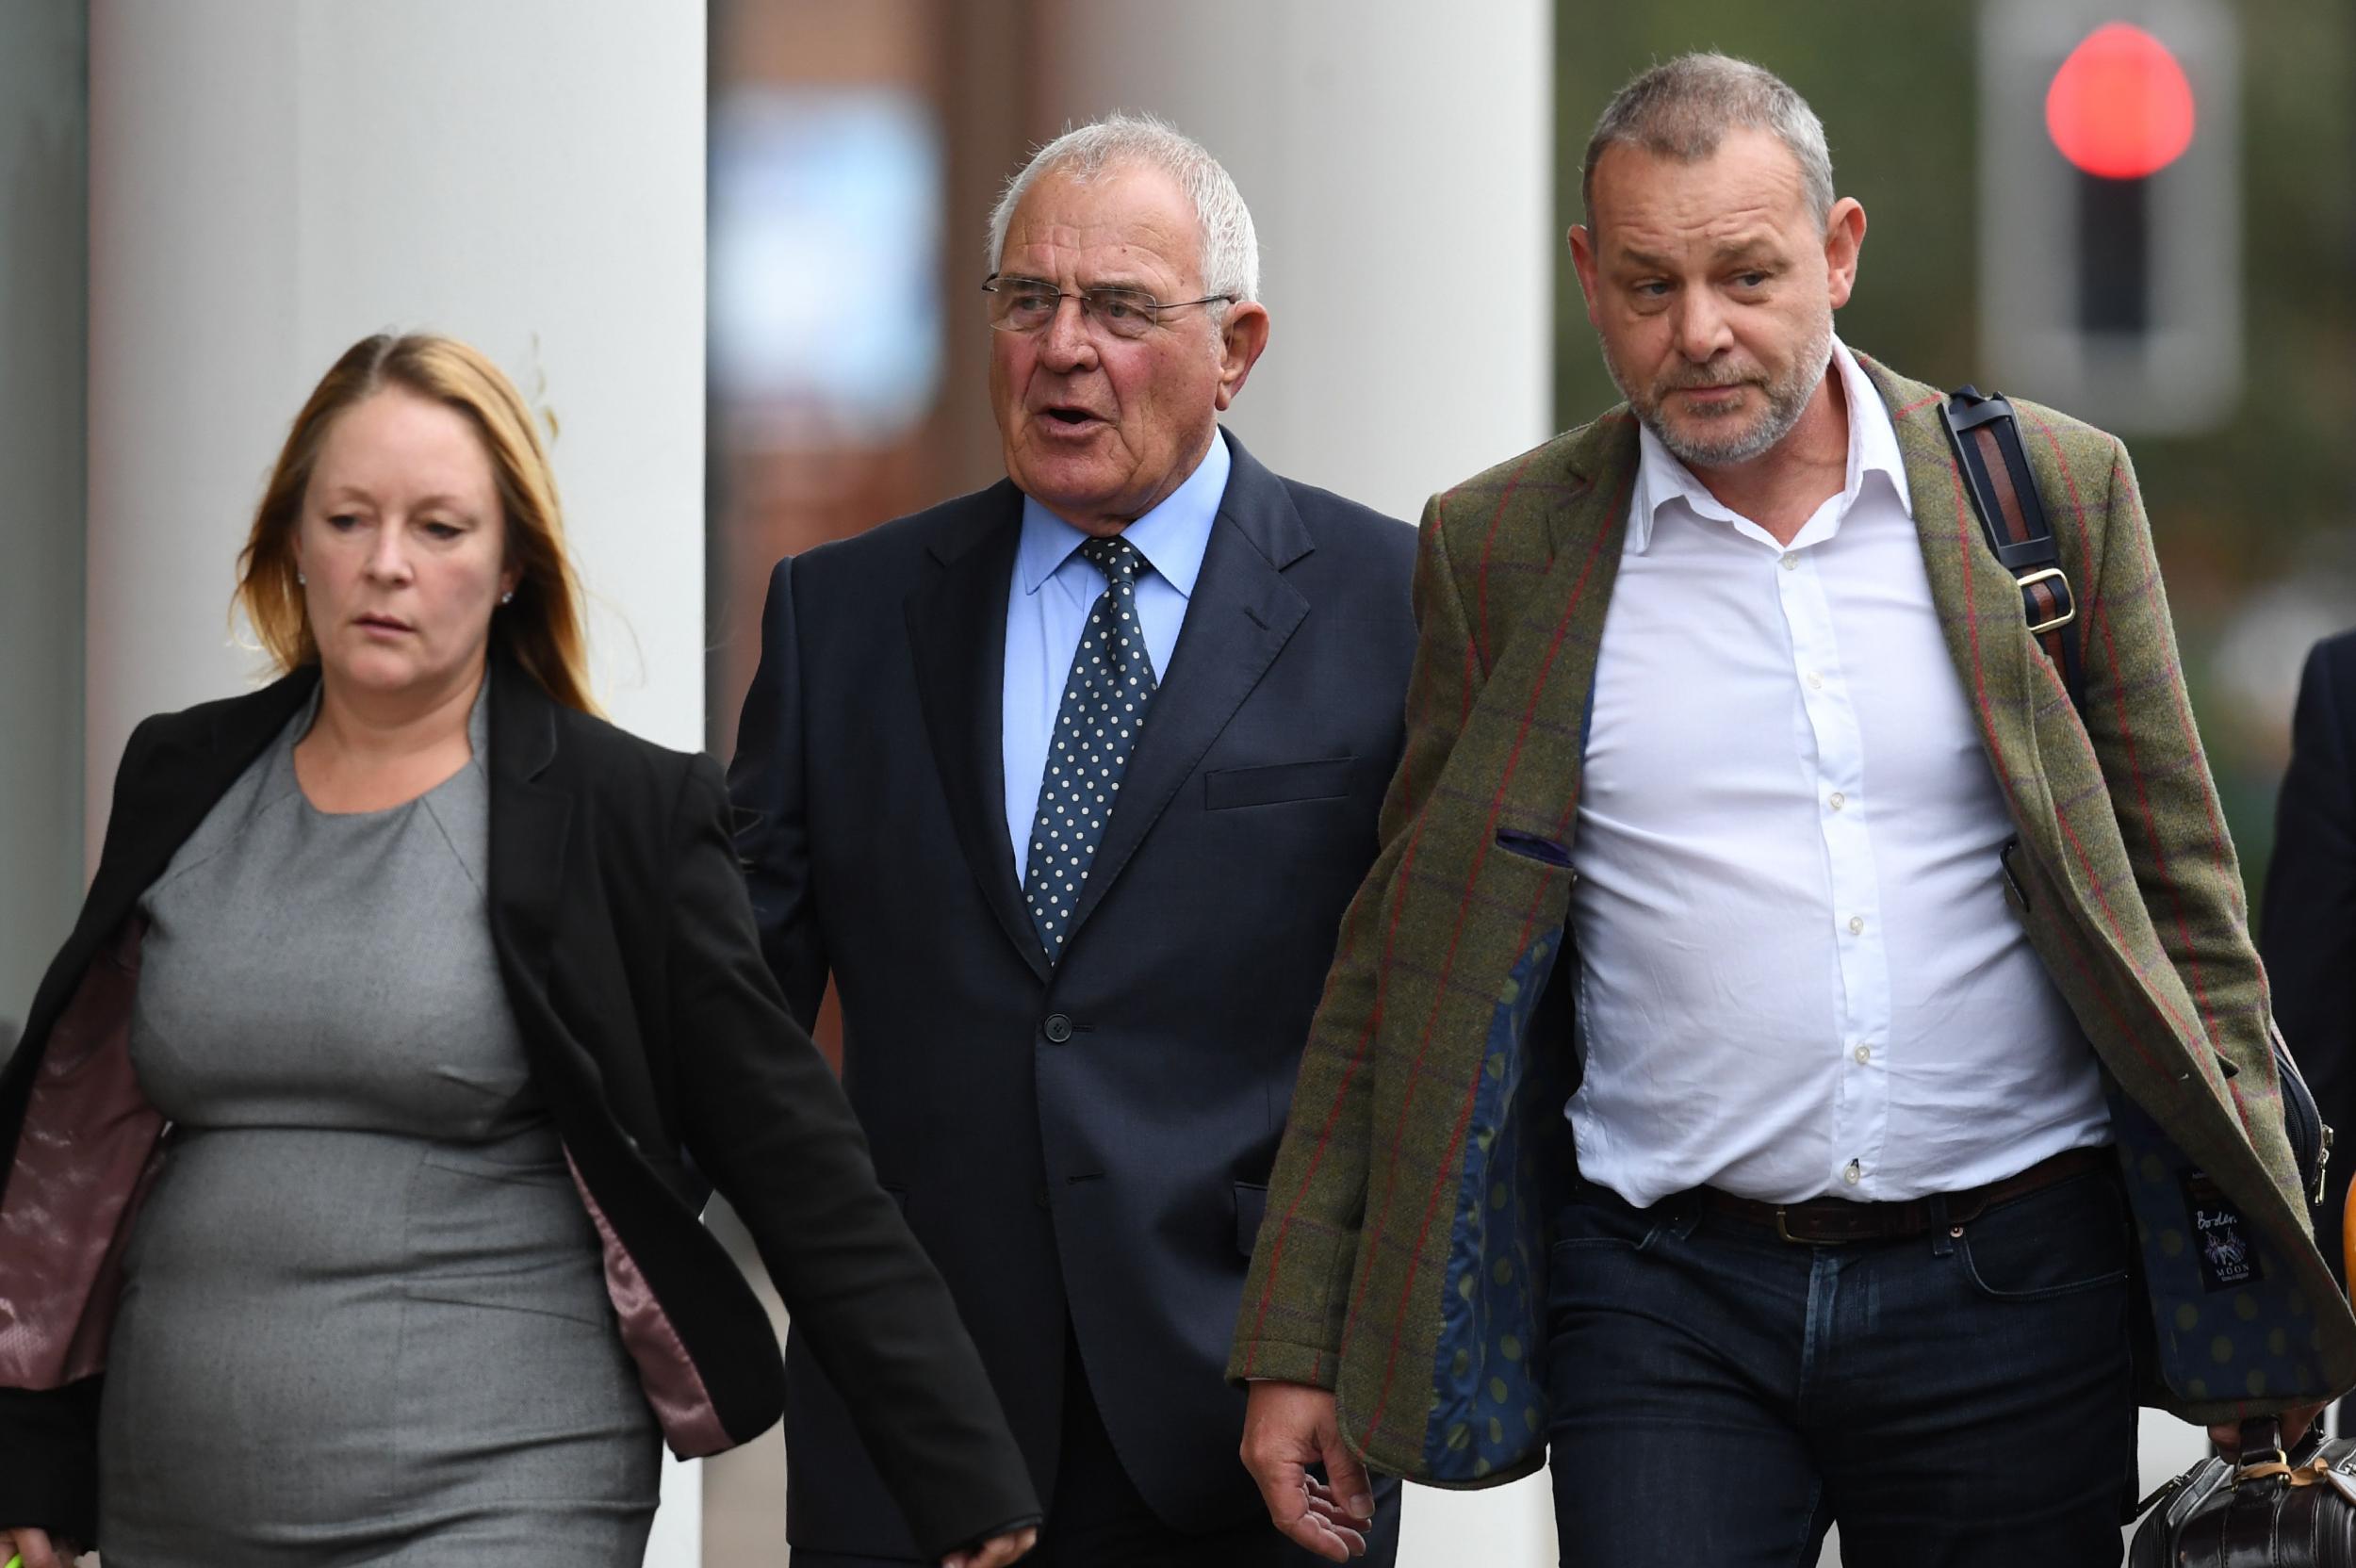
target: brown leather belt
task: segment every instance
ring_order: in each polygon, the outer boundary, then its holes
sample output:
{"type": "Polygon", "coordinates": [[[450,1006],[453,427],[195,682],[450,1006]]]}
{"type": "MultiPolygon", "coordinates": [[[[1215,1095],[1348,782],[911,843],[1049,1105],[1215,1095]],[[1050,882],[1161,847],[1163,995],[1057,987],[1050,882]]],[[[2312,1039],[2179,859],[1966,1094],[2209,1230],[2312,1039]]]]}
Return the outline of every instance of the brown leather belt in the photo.
{"type": "Polygon", "coordinates": [[[1828,1245],[1897,1240],[1921,1235],[1939,1225],[1960,1229],[1990,1207],[2079,1175],[2116,1168],[2116,1155],[2109,1148],[2082,1148],[2062,1152],[2001,1181],[1954,1193],[1899,1201],[1857,1201],[1829,1196],[1781,1205],[1742,1198],[1707,1186],[1693,1189],[1706,1208],[1770,1230],[1782,1240],[1799,1245],[1828,1245]]]}

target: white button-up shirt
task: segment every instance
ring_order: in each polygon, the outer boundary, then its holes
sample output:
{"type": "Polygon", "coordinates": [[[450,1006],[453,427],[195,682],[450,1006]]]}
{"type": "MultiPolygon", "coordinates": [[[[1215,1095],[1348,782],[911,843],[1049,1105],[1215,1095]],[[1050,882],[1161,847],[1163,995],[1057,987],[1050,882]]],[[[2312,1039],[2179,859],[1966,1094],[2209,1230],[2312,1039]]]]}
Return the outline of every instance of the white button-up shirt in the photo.
{"type": "Polygon", "coordinates": [[[1581,960],[1577,1010],[1586,1073],[1569,1106],[1581,1173],[1641,1206],[1699,1184],[1776,1203],[1830,1194],[1864,1200],[1899,1200],[2000,1180],[2064,1149],[2107,1142],[2109,1120],[2094,1056],[2004,900],[1999,853],[2014,833],[1939,627],[1890,411],[1844,347],[1834,346],[1850,425],[1845,482],[1786,546],[1720,503],[1647,431],[1601,645],[1578,820],[1572,915],[1581,960]]]}

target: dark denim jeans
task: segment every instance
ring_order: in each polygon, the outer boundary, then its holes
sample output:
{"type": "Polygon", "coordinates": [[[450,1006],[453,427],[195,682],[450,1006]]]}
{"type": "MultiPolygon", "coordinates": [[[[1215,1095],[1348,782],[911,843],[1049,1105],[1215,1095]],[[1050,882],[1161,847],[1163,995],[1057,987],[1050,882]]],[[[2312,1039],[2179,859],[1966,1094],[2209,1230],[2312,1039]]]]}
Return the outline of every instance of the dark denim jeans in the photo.
{"type": "Polygon", "coordinates": [[[1805,1247],[1679,1197],[1641,1212],[1591,1186],[1559,1212],[1550,1265],[1551,1465],[1564,1568],[1801,1568],[1813,1563],[1836,1520],[1848,1568],[2077,1568],[2119,1562],[2121,1511],[2134,1487],[2135,1417],[2129,1338],[2129,1218],[2115,1178],[2106,1172],[2062,1181],[1919,1238],[1864,1245],[1805,1247]]]}

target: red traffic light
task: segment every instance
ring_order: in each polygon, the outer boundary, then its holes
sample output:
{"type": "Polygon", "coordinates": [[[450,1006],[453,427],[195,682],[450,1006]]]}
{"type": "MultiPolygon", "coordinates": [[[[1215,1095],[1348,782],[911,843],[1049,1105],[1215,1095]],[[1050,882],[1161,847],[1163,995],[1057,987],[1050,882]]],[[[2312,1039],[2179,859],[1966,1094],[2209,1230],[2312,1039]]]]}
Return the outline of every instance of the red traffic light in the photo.
{"type": "Polygon", "coordinates": [[[2195,107],[2191,86],[2181,65],[2165,44],[2145,30],[2125,23],[2110,23],[2095,30],[2071,52],[2054,76],[2046,98],[2046,123],[2054,144],[2070,162],[2086,173],[2112,179],[2137,179],[2158,172],[2184,152],[2194,134],[2195,107]]]}

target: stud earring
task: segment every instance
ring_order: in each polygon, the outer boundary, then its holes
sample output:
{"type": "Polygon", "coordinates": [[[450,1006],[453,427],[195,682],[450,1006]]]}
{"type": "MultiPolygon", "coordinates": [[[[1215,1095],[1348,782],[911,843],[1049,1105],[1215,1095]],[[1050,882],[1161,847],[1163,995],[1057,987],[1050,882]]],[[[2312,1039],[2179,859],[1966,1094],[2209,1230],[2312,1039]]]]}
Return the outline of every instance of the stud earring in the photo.
{"type": "Polygon", "coordinates": [[[503,606],[512,603],[515,596],[511,589],[501,594],[499,603],[503,606]]]}
{"type": "Polygon", "coordinates": [[[307,585],[307,577],[303,574],[298,571],[296,579],[298,585],[307,585]]]}

